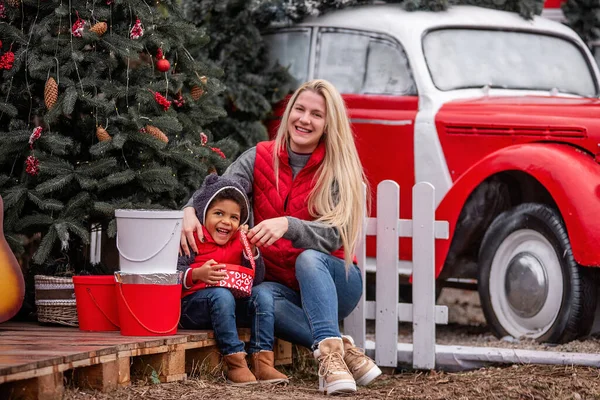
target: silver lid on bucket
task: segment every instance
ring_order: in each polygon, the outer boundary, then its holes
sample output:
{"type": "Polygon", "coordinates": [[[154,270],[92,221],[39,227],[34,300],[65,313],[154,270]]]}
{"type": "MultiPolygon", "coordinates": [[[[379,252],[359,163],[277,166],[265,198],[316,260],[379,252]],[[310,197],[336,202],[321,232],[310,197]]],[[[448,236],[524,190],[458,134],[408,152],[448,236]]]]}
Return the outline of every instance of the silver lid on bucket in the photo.
{"type": "Polygon", "coordinates": [[[181,284],[183,273],[179,271],[172,273],[157,273],[143,274],[127,273],[119,271],[114,273],[116,282],[126,284],[144,284],[167,285],[181,284]]]}

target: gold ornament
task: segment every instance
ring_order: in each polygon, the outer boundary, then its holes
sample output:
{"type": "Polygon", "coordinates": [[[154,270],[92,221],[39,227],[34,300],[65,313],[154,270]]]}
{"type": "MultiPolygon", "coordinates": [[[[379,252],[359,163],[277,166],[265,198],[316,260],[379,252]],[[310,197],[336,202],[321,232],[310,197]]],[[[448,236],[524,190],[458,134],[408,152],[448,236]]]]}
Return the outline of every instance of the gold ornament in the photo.
{"type": "Polygon", "coordinates": [[[21,7],[20,6],[21,2],[19,1],[21,0],[7,0],[7,4],[12,7],[15,8],[21,7]]]}
{"type": "Polygon", "coordinates": [[[205,76],[201,76],[203,77],[200,77],[201,82],[206,85],[208,80],[209,79],[205,76]]]}
{"type": "Polygon", "coordinates": [[[203,89],[198,86],[193,86],[191,90],[191,95],[194,101],[198,100],[204,93],[203,89]]]}
{"type": "Polygon", "coordinates": [[[96,131],[96,135],[99,141],[103,142],[101,141],[111,140],[111,136],[108,133],[106,129],[104,129],[101,125],[97,127],[96,131]]]}
{"type": "Polygon", "coordinates": [[[53,77],[49,77],[45,85],[44,97],[45,105],[49,111],[55,104],[58,98],[58,87],[57,83],[53,77]]]}
{"type": "Polygon", "coordinates": [[[90,31],[95,32],[98,36],[102,36],[107,30],[107,26],[106,22],[99,22],[95,24],[90,28],[90,31]]]}
{"type": "Polygon", "coordinates": [[[164,143],[168,143],[169,139],[168,138],[161,130],[155,127],[147,124],[145,128],[147,133],[151,135],[157,139],[163,141],[164,143]]]}

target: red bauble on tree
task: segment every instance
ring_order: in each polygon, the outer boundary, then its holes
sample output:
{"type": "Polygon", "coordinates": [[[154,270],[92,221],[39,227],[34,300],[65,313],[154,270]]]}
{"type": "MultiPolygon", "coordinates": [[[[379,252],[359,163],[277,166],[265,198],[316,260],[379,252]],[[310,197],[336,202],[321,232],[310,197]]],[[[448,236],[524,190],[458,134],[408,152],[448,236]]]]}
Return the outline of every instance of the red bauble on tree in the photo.
{"type": "Polygon", "coordinates": [[[156,56],[157,60],[156,65],[157,69],[162,72],[166,72],[169,71],[171,66],[169,61],[165,58],[161,48],[160,50],[160,47],[157,51],[157,55],[156,56]]]}

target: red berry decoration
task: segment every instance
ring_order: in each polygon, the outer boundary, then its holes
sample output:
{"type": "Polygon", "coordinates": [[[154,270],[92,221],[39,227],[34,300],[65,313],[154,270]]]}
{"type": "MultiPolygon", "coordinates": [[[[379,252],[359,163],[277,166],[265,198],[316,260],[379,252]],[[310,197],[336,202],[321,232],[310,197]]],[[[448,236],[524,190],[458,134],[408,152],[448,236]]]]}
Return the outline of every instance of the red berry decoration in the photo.
{"type": "Polygon", "coordinates": [[[39,174],[39,161],[35,156],[31,155],[27,157],[26,162],[26,172],[30,175],[34,176],[39,174]]]}

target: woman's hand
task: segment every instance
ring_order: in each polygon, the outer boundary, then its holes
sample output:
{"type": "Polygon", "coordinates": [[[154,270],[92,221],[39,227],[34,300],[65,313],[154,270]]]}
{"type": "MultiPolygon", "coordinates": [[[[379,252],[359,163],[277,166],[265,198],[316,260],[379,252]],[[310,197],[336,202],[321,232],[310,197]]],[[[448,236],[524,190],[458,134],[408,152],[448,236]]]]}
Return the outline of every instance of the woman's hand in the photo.
{"type": "Polygon", "coordinates": [[[214,285],[222,280],[227,278],[228,276],[227,272],[223,270],[226,266],[223,264],[219,264],[212,259],[203,264],[201,267],[192,270],[192,280],[195,284],[197,281],[201,281],[207,284],[214,285]]]}
{"type": "Polygon", "coordinates": [[[289,227],[287,217],[278,217],[276,218],[268,219],[261,222],[253,228],[249,230],[247,237],[251,243],[259,247],[263,246],[268,247],[283,236],[287,231],[289,227]]]}
{"type": "Polygon", "coordinates": [[[193,233],[197,231],[197,235],[200,241],[204,241],[202,226],[197,216],[193,207],[184,208],[183,226],[182,228],[180,246],[181,246],[180,253],[183,252],[185,255],[190,256],[190,247],[194,252],[198,253],[198,249],[194,237],[193,233]]]}
{"type": "MultiPolygon", "coordinates": [[[[249,231],[249,228],[247,224],[246,224],[239,226],[239,230],[247,235],[249,231]]],[[[255,245],[251,243],[249,243],[251,252],[253,256],[256,256],[257,254],[255,245]]],[[[240,234],[240,241],[244,246],[244,240],[243,242],[242,238],[240,234]]]]}

